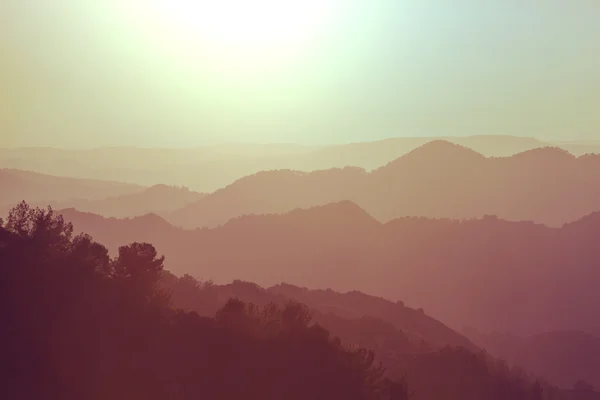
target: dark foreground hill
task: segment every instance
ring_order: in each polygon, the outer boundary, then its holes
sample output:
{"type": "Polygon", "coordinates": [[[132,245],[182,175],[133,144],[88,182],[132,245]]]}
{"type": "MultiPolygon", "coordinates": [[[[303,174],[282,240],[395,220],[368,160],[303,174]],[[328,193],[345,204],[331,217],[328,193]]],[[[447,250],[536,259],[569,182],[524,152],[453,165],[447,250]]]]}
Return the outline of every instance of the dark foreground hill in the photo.
{"type": "Polygon", "coordinates": [[[504,219],[517,221],[526,220],[557,226],[576,220],[600,208],[600,155],[588,155],[576,157],[561,149],[550,147],[531,150],[505,158],[488,158],[470,149],[445,141],[432,141],[371,172],[355,167],[307,172],[288,170],[265,171],[240,179],[232,184],[170,214],[169,220],[176,225],[189,228],[218,226],[232,218],[247,214],[284,213],[297,208],[305,208],[346,200],[354,202],[380,221],[386,222],[399,217],[412,216],[435,218],[471,218],[496,215],[504,219]]]}
{"type": "MultiPolygon", "coordinates": [[[[313,320],[351,345],[371,348],[391,376],[404,376],[415,399],[471,399],[488,398],[497,399],[522,397],[522,392],[517,383],[533,382],[534,378],[517,367],[510,368],[506,363],[495,359],[480,350],[462,337],[418,310],[412,310],[399,303],[394,303],[354,291],[343,294],[330,290],[316,291],[285,284],[266,289],[252,283],[238,281],[225,285],[216,285],[210,282],[200,282],[188,275],[178,278],[169,273],[164,273],[161,285],[170,293],[173,307],[197,312],[201,315],[214,316],[231,297],[258,305],[283,304],[302,298],[312,305],[310,313],[313,320]],[[373,311],[372,315],[364,314],[373,311]]],[[[535,384],[525,398],[563,398],[563,394],[548,384],[542,384],[536,393],[535,384]]]]}
{"type": "MultiPolygon", "coordinates": [[[[269,306],[261,309],[237,300],[229,301],[212,319],[171,309],[168,297],[157,286],[164,262],[149,243],[135,243],[120,248],[118,257],[109,258],[106,249],[86,235],[72,237],[72,226],[49,213],[30,210],[23,206],[0,229],[0,375],[2,399],[143,399],[156,400],[179,399],[313,399],[406,400],[408,392],[404,380],[391,380],[376,362],[373,352],[348,347],[320,326],[311,322],[307,308],[299,304],[288,304],[284,307],[269,306]]],[[[507,382],[505,386],[518,388],[523,397],[534,389],[530,383],[507,382]]]]}
{"type": "Polygon", "coordinates": [[[219,228],[190,231],[175,228],[159,217],[150,215],[127,220],[109,219],[70,210],[63,211],[66,218],[74,223],[77,230],[89,232],[112,249],[132,241],[149,241],[169,257],[171,269],[178,274],[188,273],[220,283],[241,279],[267,286],[288,282],[311,288],[329,288],[339,291],[357,290],[394,300],[401,299],[409,306],[422,308],[429,314],[454,327],[473,326],[484,331],[501,330],[527,335],[558,330],[573,329],[600,334],[600,322],[595,314],[600,300],[597,284],[600,280],[600,214],[594,214],[560,228],[552,228],[527,222],[509,222],[493,217],[465,221],[404,218],[382,225],[349,201],[280,215],[248,216],[233,220],[219,228]]]}
{"type": "Polygon", "coordinates": [[[272,303],[283,306],[290,301],[298,302],[309,306],[313,311],[318,313],[317,320],[330,330],[336,330],[325,321],[332,315],[348,320],[365,320],[364,325],[377,325],[377,320],[383,326],[402,332],[413,347],[404,347],[403,352],[423,351],[422,349],[442,348],[446,346],[466,348],[473,351],[480,350],[470,340],[431,317],[425,314],[423,310],[418,310],[407,307],[401,302],[393,302],[356,291],[341,293],[330,290],[311,290],[288,284],[281,284],[265,289],[253,283],[236,280],[232,283],[223,285],[200,283],[189,275],[179,278],[167,272],[163,278],[164,286],[174,293],[172,300],[177,307],[198,312],[202,315],[212,316],[231,298],[238,298],[243,301],[262,306],[272,303]]]}
{"type": "MultiPolygon", "coordinates": [[[[30,209],[24,204],[13,212],[0,231],[0,322],[4,328],[0,334],[0,371],[3,383],[2,392],[8,398],[85,399],[126,398],[163,399],[307,399],[407,400],[412,391],[416,400],[453,399],[541,400],[546,398],[563,399],[561,392],[481,353],[474,353],[465,348],[422,349],[404,354],[397,345],[406,342],[401,331],[391,335],[397,338],[383,346],[376,321],[357,320],[374,333],[357,330],[364,339],[380,343],[381,355],[345,345],[321,326],[311,322],[310,310],[302,304],[290,302],[282,308],[272,303],[260,308],[237,299],[229,300],[212,318],[175,310],[168,305],[174,299],[159,286],[164,260],[149,243],[134,243],[120,247],[118,257],[110,258],[107,249],[85,235],[73,236],[71,226],[49,212],[30,209]],[[387,368],[378,367],[376,360],[382,361],[387,368]]],[[[357,338],[356,322],[339,316],[334,323],[338,330],[357,338]]],[[[194,286],[192,279],[191,292],[201,299],[213,294],[212,285],[194,286]]],[[[182,290],[177,279],[172,296],[182,290]]]]}

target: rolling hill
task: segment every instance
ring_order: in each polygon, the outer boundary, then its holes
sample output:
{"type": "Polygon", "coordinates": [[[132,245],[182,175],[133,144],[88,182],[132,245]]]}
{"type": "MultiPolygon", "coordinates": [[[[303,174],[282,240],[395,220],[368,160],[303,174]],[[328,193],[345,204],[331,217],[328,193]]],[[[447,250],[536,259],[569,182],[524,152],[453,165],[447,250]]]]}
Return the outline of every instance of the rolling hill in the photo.
{"type": "Polygon", "coordinates": [[[111,196],[117,196],[130,195],[143,189],[141,186],[117,182],[52,176],[33,172],[9,169],[0,169],[0,206],[13,205],[23,200],[33,203],[37,203],[41,201],[53,201],[57,202],[83,198],[93,200],[101,199],[111,196]]]}
{"type": "Polygon", "coordinates": [[[28,148],[0,149],[0,167],[36,171],[54,175],[130,182],[145,186],[163,184],[188,187],[195,191],[210,192],[223,187],[245,176],[264,170],[289,169],[307,172],[317,170],[355,166],[369,170],[377,168],[433,140],[442,139],[470,148],[488,157],[505,157],[521,152],[545,146],[557,146],[579,156],[588,153],[600,153],[600,145],[595,142],[573,142],[549,143],[532,138],[503,135],[479,135],[462,137],[419,137],[393,138],[372,142],[365,142],[323,146],[306,146],[290,144],[227,144],[188,149],[142,148],[116,147],[72,150],[46,148],[28,148]]]}
{"type": "Polygon", "coordinates": [[[317,171],[309,173],[289,170],[263,171],[242,179],[170,214],[167,218],[175,225],[187,228],[219,226],[232,218],[248,214],[283,213],[299,208],[312,207],[345,200],[353,201],[382,223],[405,216],[437,218],[478,218],[488,215],[496,215],[501,218],[515,221],[526,220],[557,226],[573,221],[600,209],[600,155],[576,156],[557,148],[534,149],[505,158],[488,158],[470,149],[445,141],[432,141],[371,172],[355,167],[317,171]]]}
{"type": "Polygon", "coordinates": [[[337,323],[342,324],[346,321],[359,321],[363,319],[364,325],[368,325],[366,319],[370,320],[383,331],[387,331],[393,335],[400,331],[407,339],[403,352],[411,353],[429,351],[447,346],[464,347],[472,351],[480,351],[470,340],[419,310],[407,307],[401,302],[394,302],[355,291],[341,293],[330,290],[312,290],[289,284],[282,284],[267,288],[263,288],[253,283],[236,280],[231,283],[220,285],[213,284],[203,287],[197,282],[193,282],[190,276],[179,278],[167,272],[163,278],[163,286],[171,292],[174,306],[189,311],[195,311],[202,315],[211,316],[231,298],[236,298],[262,307],[271,303],[283,306],[290,301],[305,304],[314,312],[314,319],[328,329],[332,327],[327,325],[337,323]]]}
{"type": "Polygon", "coordinates": [[[455,327],[470,325],[484,331],[504,330],[524,335],[567,329],[576,329],[600,335],[600,324],[594,313],[600,300],[597,284],[600,279],[600,245],[600,214],[593,214],[561,228],[551,228],[529,222],[509,222],[493,217],[462,221],[404,217],[382,225],[350,201],[278,215],[248,216],[235,219],[218,228],[190,230],[179,229],[157,216],[150,215],[126,220],[104,218],[71,210],[63,210],[64,218],[74,222],[76,230],[85,231],[115,251],[118,245],[135,241],[152,242],[167,258],[171,269],[178,274],[186,273],[223,283],[238,279],[256,282],[264,287],[289,282],[311,288],[329,288],[339,291],[357,290],[391,299],[401,299],[411,306],[420,307],[443,322],[455,327]]]}
{"type": "Polygon", "coordinates": [[[170,212],[195,202],[204,197],[204,194],[191,191],[183,186],[182,188],[164,185],[156,185],[133,193],[123,195],[91,200],[85,199],[75,199],[67,201],[57,202],[50,201],[41,203],[41,205],[49,205],[56,209],[74,208],[80,211],[94,213],[105,217],[126,218],[150,214],[166,215],[170,212]]]}

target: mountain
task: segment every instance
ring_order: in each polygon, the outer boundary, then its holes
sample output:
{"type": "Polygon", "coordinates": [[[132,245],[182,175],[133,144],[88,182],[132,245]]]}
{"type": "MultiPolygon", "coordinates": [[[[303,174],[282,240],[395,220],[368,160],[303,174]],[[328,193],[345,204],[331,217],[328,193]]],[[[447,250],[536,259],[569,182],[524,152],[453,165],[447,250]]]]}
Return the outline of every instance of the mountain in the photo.
{"type": "Polygon", "coordinates": [[[71,150],[47,148],[26,148],[0,149],[0,167],[36,171],[54,175],[130,182],[145,186],[164,184],[188,187],[195,191],[206,192],[214,191],[250,174],[265,170],[283,170],[288,169],[308,172],[316,170],[355,166],[369,170],[379,167],[433,140],[443,139],[472,149],[488,157],[505,157],[539,147],[552,146],[563,148],[578,156],[587,153],[600,153],[600,146],[594,142],[545,142],[532,138],[503,135],[479,135],[462,137],[422,137],[392,138],[378,141],[322,146],[307,146],[291,144],[227,144],[186,149],[117,147],[71,150]]]}
{"type": "MultiPolygon", "coordinates": [[[[356,291],[341,293],[330,290],[312,290],[289,284],[282,284],[267,288],[263,288],[256,284],[238,280],[222,285],[213,284],[203,287],[189,276],[178,278],[173,274],[166,272],[163,278],[163,285],[172,295],[173,306],[189,311],[195,311],[204,316],[212,316],[233,297],[262,307],[271,303],[283,306],[291,301],[307,305],[313,312],[313,318],[327,329],[333,331],[336,325],[343,325],[345,321],[361,321],[366,325],[373,325],[372,330],[376,338],[379,326],[381,335],[387,333],[393,336],[402,333],[407,339],[402,351],[410,353],[429,351],[447,346],[468,348],[472,351],[480,351],[470,340],[419,310],[408,308],[401,302],[394,302],[378,297],[372,296],[356,291]]],[[[354,343],[364,347],[364,343],[354,343]]]]}
{"type": "Polygon", "coordinates": [[[284,145],[249,145],[235,144],[182,149],[160,148],[113,147],[89,149],[21,148],[9,149],[0,149],[0,167],[37,171],[60,176],[69,176],[88,179],[103,179],[134,183],[144,186],[163,184],[188,187],[202,192],[215,190],[251,172],[277,167],[282,169],[286,161],[299,155],[318,149],[310,146],[284,145]]]}
{"type": "Polygon", "coordinates": [[[438,140],[430,142],[371,172],[355,167],[317,171],[309,173],[289,170],[265,171],[240,179],[234,183],[172,213],[167,217],[173,224],[188,228],[218,226],[235,217],[247,214],[284,213],[297,208],[311,207],[346,200],[354,202],[382,222],[405,216],[415,216],[435,218],[476,218],[491,214],[513,221],[528,220],[555,226],[576,220],[600,208],[600,155],[574,156],[563,150],[551,147],[530,150],[505,158],[488,158],[468,148],[445,141],[438,140]]]}
{"type": "Polygon", "coordinates": [[[555,331],[523,337],[514,335],[495,332],[486,335],[471,328],[470,330],[464,332],[476,343],[495,356],[502,358],[514,365],[520,365],[529,371],[554,383],[565,389],[572,389],[575,383],[582,379],[597,388],[600,388],[600,337],[591,335],[580,331],[555,331]]]}
{"type": "Polygon", "coordinates": [[[0,229],[0,305],[0,324],[4,327],[0,349],[2,369],[9,378],[3,388],[10,398],[109,398],[186,399],[199,398],[309,399],[403,400],[410,398],[417,400],[542,399],[541,394],[563,400],[562,393],[555,388],[474,348],[429,345],[415,334],[459,341],[473,347],[468,341],[423,313],[355,292],[344,294],[309,292],[296,287],[280,287],[275,295],[253,284],[238,282],[221,287],[186,276],[176,278],[164,271],[164,260],[150,243],[133,243],[123,247],[117,257],[109,258],[105,247],[87,237],[71,236],[71,226],[50,211],[29,209],[23,204],[18,218],[0,229]],[[297,293],[343,310],[354,308],[356,313],[381,304],[398,325],[407,326],[406,332],[387,322],[374,317],[347,318],[331,313],[324,313],[283,297],[281,289],[297,293]],[[256,305],[232,297],[232,293],[258,300],[256,305]],[[363,343],[376,352],[360,347],[363,343]]]}
{"type": "Polygon", "coordinates": [[[287,170],[258,172],[254,175],[243,178],[226,187],[208,195],[199,201],[177,210],[169,215],[168,219],[176,225],[192,228],[206,226],[216,226],[222,224],[235,217],[250,214],[285,213],[297,208],[305,208],[353,198],[361,183],[367,184],[368,175],[363,169],[347,167],[348,168],[317,171],[309,173],[287,170]]]}
{"type": "Polygon", "coordinates": [[[115,252],[118,245],[135,241],[145,241],[155,244],[160,252],[166,254],[171,270],[179,275],[185,273],[223,283],[238,279],[255,282],[263,287],[288,282],[310,288],[330,288],[337,291],[357,290],[390,299],[401,299],[414,307],[420,307],[446,324],[456,327],[470,325],[484,331],[503,330],[525,335],[568,329],[576,329],[600,335],[600,324],[594,313],[600,299],[597,284],[600,279],[600,212],[559,228],[552,228],[529,222],[511,222],[493,217],[469,220],[439,220],[423,218],[401,218],[382,225],[352,203],[343,202],[279,215],[249,216],[237,218],[218,228],[190,230],[176,228],[156,215],[123,220],[104,218],[71,210],[63,211],[66,219],[74,222],[75,230],[88,232],[115,252]]]}
{"type": "Polygon", "coordinates": [[[33,172],[8,169],[0,169],[0,206],[13,205],[23,200],[33,203],[44,201],[64,201],[83,198],[90,199],[102,199],[106,197],[128,195],[143,190],[141,186],[116,182],[52,176],[33,172]]]}
{"type": "Polygon", "coordinates": [[[90,234],[95,238],[105,238],[104,243],[112,252],[116,252],[117,248],[124,244],[137,241],[153,243],[169,241],[174,243],[186,233],[170,224],[161,217],[155,214],[148,214],[141,216],[121,219],[117,218],[108,218],[92,213],[81,212],[72,208],[59,210],[65,219],[73,224],[76,232],[90,234]]]}
{"type": "Polygon", "coordinates": [[[413,309],[406,307],[402,301],[393,302],[380,297],[368,295],[356,290],[344,293],[339,293],[332,290],[311,290],[287,284],[281,284],[269,288],[268,292],[278,294],[307,305],[312,308],[327,314],[333,314],[348,319],[357,319],[369,317],[373,319],[378,319],[390,323],[401,331],[412,335],[438,348],[446,346],[463,347],[473,350],[479,350],[467,338],[459,334],[438,321],[426,315],[422,309],[413,309]]]}
{"type": "Polygon", "coordinates": [[[135,185],[115,182],[52,176],[25,171],[13,170],[0,170],[0,180],[3,190],[0,194],[0,213],[4,214],[17,203],[25,199],[32,205],[42,207],[51,206],[55,209],[74,208],[80,211],[90,212],[109,217],[127,218],[152,213],[163,215],[192,203],[202,198],[204,194],[192,191],[184,187],[177,187],[160,184],[147,188],[135,185]]]}
{"type": "Polygon", "coordinates": [[[56,209],[69,208],[74,208],[80,211],[93,213],[108,217],[125,218],[145,215],[150,213],[163,215],[203,198],[204,194],[188,190],[190,189],[163,185],[156,185],[133,193],[94,200],[82,199],[76,199],[68,201],[58,202],[48,202],[46,203],[56,209]]]}
{"type": "MultiPolygon", "coordinates": [[[[188,275],[179,278],[166,271],[161,278],[161,288],[171,295],[171,305],[182,310],[197,312],[200,316],[213,317],[231,298],[256,305],[258,310],[274,305],[281,308],[287,304],[299,302],[309,307],[312,320],[349,345],[373,349],[377,358],[393,376],[406,376],[416,399],[438,399],[444,391],[444,398],[489,398],[489,394],[474,395],[498,376],[512,377],[518,381],[534,379],[532,375],[513,363],[510,367],[502,361],[493,358],[459,334],[419,310],[408,308],[401,302],[393,302],[356,291],[341,293],[330,290],[311,290],[288,284],[277,285],[266,289],[253,283],[238,281],[220,286],[210,282],[200,282],[188,275]]],[[[575,399],[594,399],[595,393],[590,391],[579,396],[574,391],[575,399]]],[[[564,398],[556,391],[546,385],[543,390],[546,396],[551,390],[553,398],[564,398]]],[[[492,385],[492,391],[497,395],[501,384],[492,385]]],[[[517,398],[516,393],[508,398],[517,398]]],[[[552,384],[552,380],[542,380],[552,384]]]]}

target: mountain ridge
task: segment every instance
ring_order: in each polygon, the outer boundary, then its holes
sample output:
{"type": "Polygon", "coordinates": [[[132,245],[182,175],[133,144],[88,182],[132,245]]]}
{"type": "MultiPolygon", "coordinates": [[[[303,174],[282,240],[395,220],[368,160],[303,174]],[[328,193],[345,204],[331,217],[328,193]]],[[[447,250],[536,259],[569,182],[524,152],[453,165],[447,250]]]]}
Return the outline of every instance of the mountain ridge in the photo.
{"type": "Polygon", "coordinates": [[[179,186],[183,185],[200,192],[211,192],[228,185],[242,177],[262,170],[285,169],[309,171],[354,165],[369,170],[375,169],[432,140],[445,140],[465,146],[489,157],[502,157],[534,148],[546,146],[558,146],[578,155],[589,153],[600,153],[600,145],[595,142],[559,142],[541,141],[535,138],[506,135],[476,135],[460,137],[399,137],[370,142],[362,142],[321,146],[240,144],[205,146],[191,149],[129,148],[118,147],[74,150],[62,149],[34,149],[26,148],[0,149],[0,167],[26,169],[56,175],[61,175],[92,179],[122,180],[146,186],[162,183],[179,186]]]}
{"type": "Polygon", "coordinates": [[[247,214],[284,213],[297,208],[306,208],[344,200],[352,201],[383,223],[402,216],[469,218],[493,215],[512,220],[531,220],[555,226],[559,226],[598,210],[600,202],[600,157],[581,156],[576,158],[563,150],[547,147],[503,158],[485,157],[467,148],[445,141],[435,141],[427,144],[371,172],[355,167],[308,172],[287,170],[265,171],[244,177],[196,202],[174,211],[166,217],[174,224],[188,228],[217,226],[236,216],[247,214]]]}
{"type": "Polygon", "coordinates": [[[213,228],[186,230],[173,226],[161,218],[159,223],[142,223],[150,220],[88,219],[73,211],[65,213],[65,219],[72,221],[77,232],[84,231],[104,242],[113,254],[119,245],[135,241],[152,242],[166,256],[173,271],[179,274],[188,273],[219,282],[237,279],[252,281],[267,287],[286,281],[308,288],[331,288],[339,291],[358,290],[388,298],[402,298],[407,304],[417,305],[451,326],[462,326],[465,322],[474,323],[481,329],[505,328],[520,333],[575,327],[592,333],[600,331],[600,325],[590,319],[585,305],[598,296],[593,284],[600,278],[596,265],[600,263],[600,253],[596,235],[590,237],[591,227],[600,230],[596,214],[583,218],[579,224],[555,228],[529,222],[513,222],[491,217],[461,220],[405,218],[384,225],[361,217],[351,224],[352,229],[334,224],[323,225],[318,208],[310,218],[285,215],[243,217],[243,223],[213,228]],[[529,288],[541,286],[545,290],[536,296],[529,288]],[[566,307],[579,312],[555,313],[566,307]],[[505,313],[518,306],[519,314],[505,313]],[[572,280],[573,268],[577,271],[578,280],[572,280]],[[460,298],[472,298],[473,302],[463,303],[460,298]],[[503,295],[508,289],[513,295],[509,297],[503,295]],[[516,287],[514,276],[519,277],[516,287]]]}

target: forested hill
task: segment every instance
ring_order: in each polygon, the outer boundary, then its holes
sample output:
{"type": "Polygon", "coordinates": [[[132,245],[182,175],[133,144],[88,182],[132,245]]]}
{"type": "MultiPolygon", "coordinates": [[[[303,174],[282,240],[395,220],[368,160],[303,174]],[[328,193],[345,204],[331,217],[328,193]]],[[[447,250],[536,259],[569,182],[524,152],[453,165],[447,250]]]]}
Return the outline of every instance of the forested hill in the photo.
{"type": "MultiPolygon", "coordinates": [[[[411,392],[417,400],[452,399],[530,399],[561,398],[561,393],[482,354],[476,354],[465,348],[422,349],[411,354],[400,352],[393,342],[378,355],[362,349],[345,345],[319,324],[312,323],[309,308],[291,301],[283,306],[271,304],[260,307],[235,299],[228,301],[212,318],[173,309],[170,297],[159,284],[165,261],[150,244],[138,243],[122,246],[116,257],[111,259],[106,248],[85,235],[73,236],[72,226],[51,211],[33,210],[24,204],[14,210],[0,230],[0,322],[3,327],[0,349],[5,398],[84,399],[189,399],[201,397],[212,399],[406,399],[411,392]],[[384,361],[387,372],[379,368],[376,360],[384,361]]],[[[361,331],[352,329],[351,319],[339,317],[335,328],[342,338],[361,331]]],[[[377,341],[378,335],[367,335],[377,341]]]]}
{"type": "Polygon", "coordinates": [[[273,305],[261,308],[232,299],[211,319],[169,308],[169,298],[157,286],[164,260],[150,244],[136,243],[121,247],[116,258],[111,259],[106,249],[86,235],[72,236],[72,226],[50,212],[30,209],[24,205],[14,211],[0,230],[0,327],[0,370],[2,399],[165,399],[342,399],[407,399],[405,382],[389,380],[375,362],[373,353],[367,350],[349,348],[318,325],[311,322],[306,306],[291,303],[282,308],[273,305]]]}

